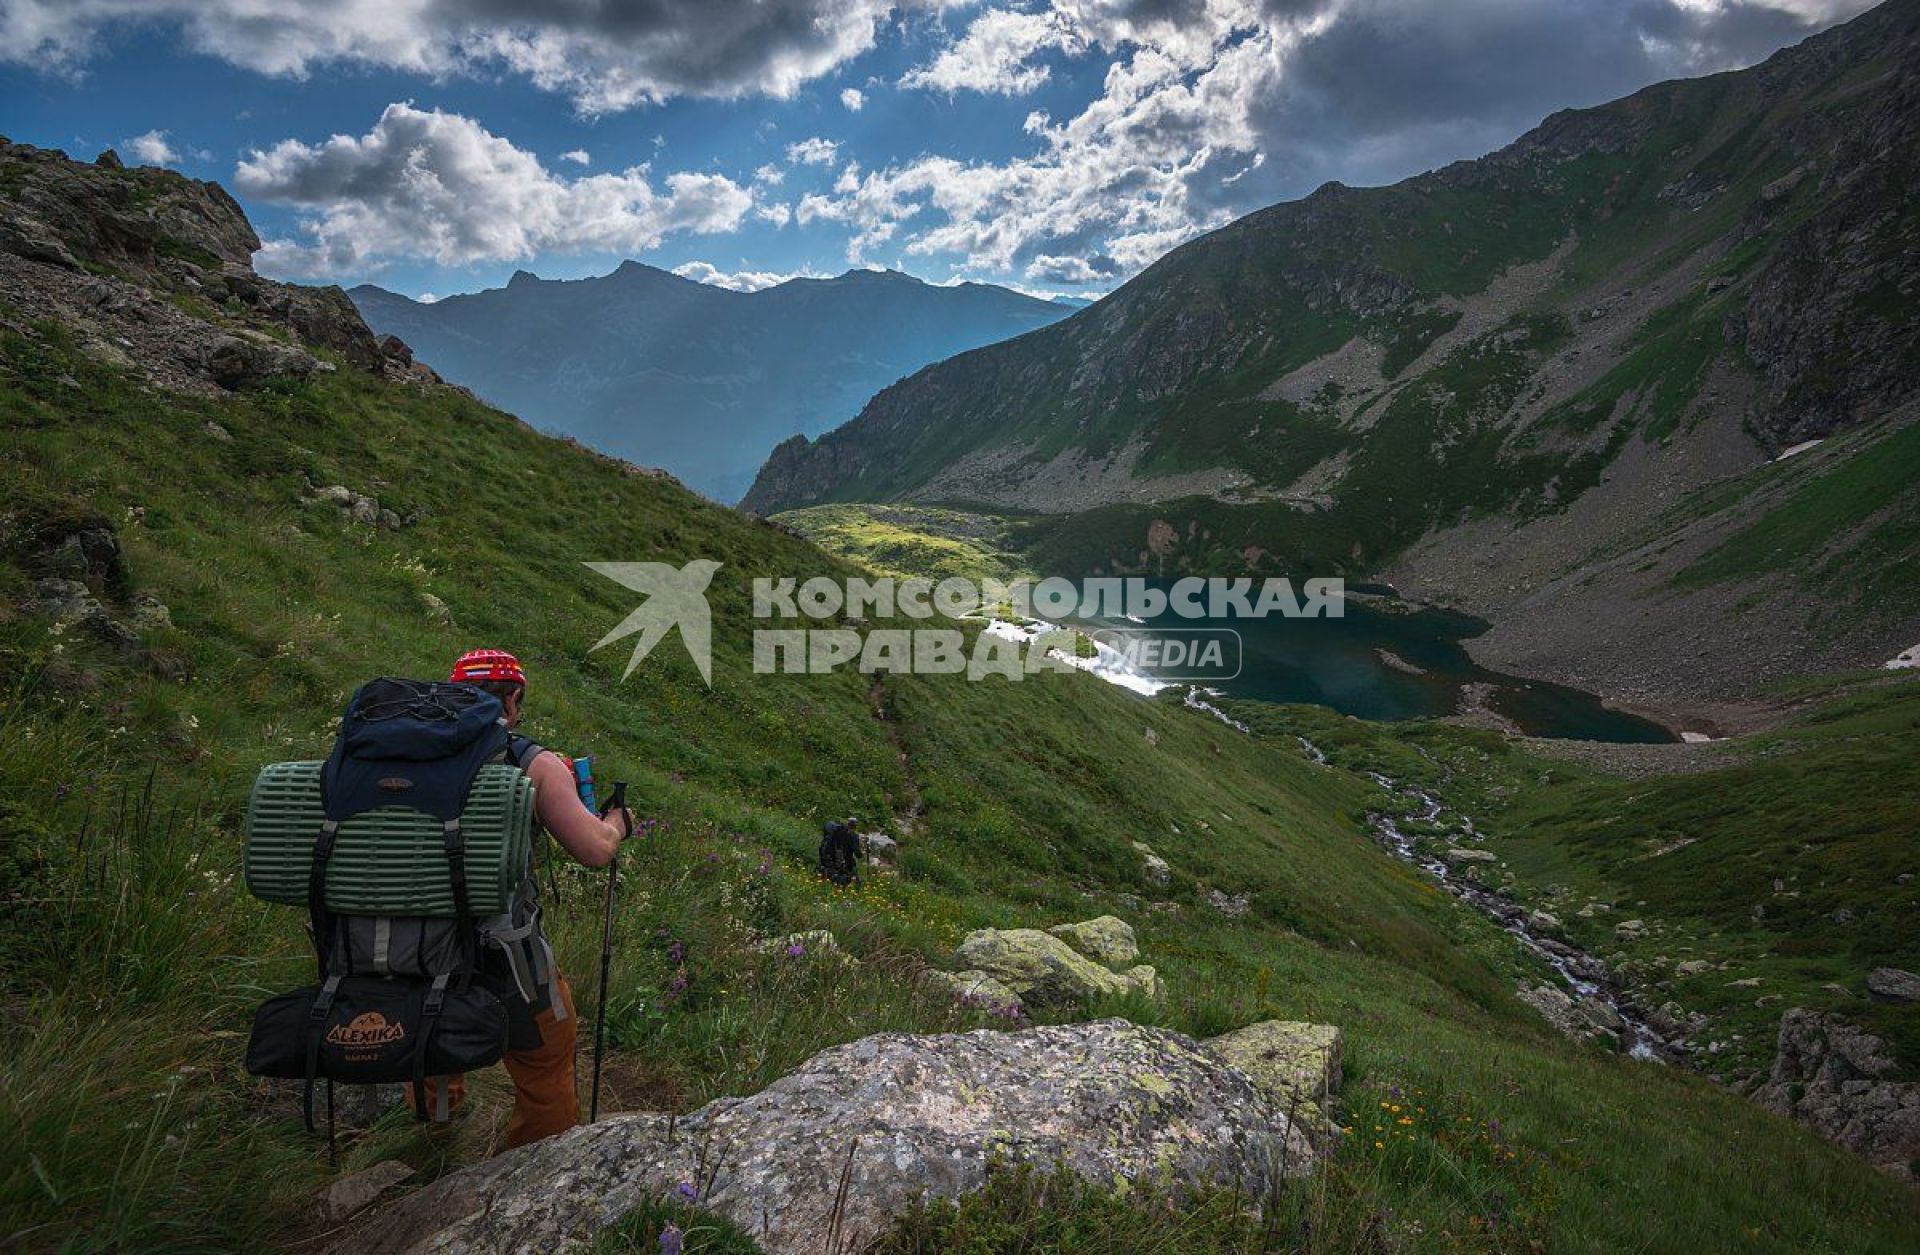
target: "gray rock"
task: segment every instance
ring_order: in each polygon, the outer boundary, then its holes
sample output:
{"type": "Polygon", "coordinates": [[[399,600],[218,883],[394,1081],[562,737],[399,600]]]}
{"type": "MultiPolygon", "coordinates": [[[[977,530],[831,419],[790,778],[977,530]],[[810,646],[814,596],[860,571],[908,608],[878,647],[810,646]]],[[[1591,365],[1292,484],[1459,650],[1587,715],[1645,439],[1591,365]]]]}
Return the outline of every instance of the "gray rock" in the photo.
{"type": "Polygon", "coordinates": [[[214,338],[206,349],[205,366],[208,377],[227,390],[253,389],[279,378],[306,376],[318,366],[316,360],[305,352],[277,344],[260,336],[222,335],[214,338]]]}
{"type": "Polygon", "coordinates": [[[1208,903],[1216,910],[1228,918],[1239,918],[1245,916],[1250,908],[1250,900],[1248,895],[1244,893],[1229,895],[1218,889],[1210,889],[1207,896],[1208,903]]]}
{"type": "Polygon", "coordinates": [[[980,1188],[990,1160],[1055,1164],[1096,1183],[1162,1178],[1176,1187],[1253,1185],[1311,1169],[1315,1149],[1261,1085],[1184,1035],[1112,1020],[1025,1030],[932,1036],[881,1034],[827,1050],[753,1097],[720,1099],[675,1122],[662,1115],[618,1115],[451,1175],[370,1217],[334,1248],[355,1255],[408,1251],[475,1252],[547,1251],[574,1246],[653,1197],[712,1176],[698,1203],[741,1225],[771,1255],[816,1255],[836,1231],[844,1250],[862,1250],[919,1197],[952,1198],[980,1188]]]}
{"type": "Polygon", "coordinates": [[[414,1175],[414,1169],[399,1160],[388,1160],[334,1181],[321,1196],[317,1208],[321,1219],[328,1223],[339,1223],[362,1211],[390,1189],[414,1175]]]}
{"type": "Polygon", "coordinates": [[[1797,1007],[1783,1014],[1777,1041],[1777,1053],[1768,1081],[1754,1095],[1754,1101],[1766,1109],[1794,1118],[1897,1178],[1915,1180],[1913,1166],[1920,1157],[1920,1083],[1893,1081],[1900,1069],[1893,1049],[1884,1041],[1835,1018],[1797,1007]]]}
{"type": "Polygon", "coordinates": [[[1920,1002],[1920,976],[1912,972],[1891,967],[1882,967],[1871,970],[1866,979],[1866,987],[1870,994],[1885,1000],[1902,1003],[1920,1002]]]}
{"type": "Polygon", "coordinates": [[[1337,1123],[1326,1109],[1329,1100],[1341,1089],[1343,1077],[1343,1036],[1339,1027],[1302,1022],[1263,1021],[1206,1041],[1206,1049],[1251,1077],[1294,1122],[1324,1147],[1330,1143],[1337,1123]]]}
{"type": "Polygon", "coordinates": [[[420,595],[423,606],[430,621],[440,626],[454,626],[454,621],[449,605],[433,593],[423,591],[420,595]]]}
{"type": "Polygon", "coordinates": [[[1492,851],[1458,847],[1445,849],[1443,857],[1450,864],[1471,863],[1491,864],[1497,861],[1497,857],[1492,851]]]}
{"type": "Polygon", "coordinates": [[[149,630],[170,629],[174,626],[171,619],[169,607],[150,593],[141,593],[134,597],[131,604],[130,620],[133,627],[139,630],[149,630]]]}
{"type": "Polygon", "coordinates": [[[1615,936],[1618,941],[1625,942],[1635,941],[1643,937],[1647,931],[1647,927],[1644,921],[1639,919],[1633,919],[1620,922],[1615,925],[1615,936]]]}
{"type": "Polygon", "coordinates": [[[1022,1010],[1019,995],[988,973],[977,969],[954,974],[936,969],[927,971],[926,976],[931,983],[951,991],[956,1000],[995,1013],[1014,1015],[1022,1010]]]}
{"type": "Polygon", "coordinates": [[[1054,926],[1047,931],[1066,942],[1080,953],[1116,971],[1128,968],[1139,959],[1139,950],[1133,929],[1127,923],[1112,915],[1104,915],[1088,921],[1054,926]]]}
{"type": "Polygon", "coordinates": [[[1169,883],[1171,874],[1170,865],[1145,842],[1134,841],[1131,848],[1142,857],[1143,874],[1150,884],[1163,886],[1169,883]]]}
{"type": "Polygon", "coordinates": [[[1683,978],[1701,974],[1712,970],[1714,965],[1710,961],[1700,960],[1687,960],[1676,965],[1674,969],[1674,976],[1683,978]]]}
{"type": "Polygon", "coordinates": [[[869,857],[887,863],[894,863],[897,859],[899,846],[897,841],[890,835],[880,832],[861,834],[861,840],[869,857]]]}
{"type": "Polygon", "coordinates": [[[1033,929],[993,930],[983,928],[964,939],[957,953],[961,966],[989,973],[1029,1004],[1069,1007],[1097,998],[1138,992],[1157,999],[1164,993],[1155,970],[1144,965],[1118,975],[1084,957],[1053,935],[1033,929]]]}

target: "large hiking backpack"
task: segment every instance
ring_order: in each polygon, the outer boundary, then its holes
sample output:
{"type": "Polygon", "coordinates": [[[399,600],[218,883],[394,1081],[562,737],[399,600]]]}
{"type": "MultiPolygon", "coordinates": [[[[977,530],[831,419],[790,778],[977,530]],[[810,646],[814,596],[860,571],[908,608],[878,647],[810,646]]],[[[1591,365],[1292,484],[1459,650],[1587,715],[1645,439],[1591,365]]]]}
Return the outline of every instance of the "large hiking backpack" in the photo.
{"type": "Polygon", "coordinates": [[[445,1119],[447,1086],[438,1086],[439,1110],[429,1111],[424,1080],[481,1068],[500,1060],[508,1045],[509,1017],[501,998],[480,976],[484,949],[499,950],[519,994],[532,1003],[552,981],[552,955],[539,931],[531,858],[535,794],[524,769],[540,749],[508,732],[499,700],[472,685],[381,678],[355,691],[326,762],[273,764],[258,775],[246,816],[244,866],[248,888],[264,900],[307,907],[320,983],[269,999],[256,1014],[245,1066],[256,1075],[305,1080],[304,1113],[311,1130],[316,1082],[412,1083],[418,1117],[445,1119]]]}

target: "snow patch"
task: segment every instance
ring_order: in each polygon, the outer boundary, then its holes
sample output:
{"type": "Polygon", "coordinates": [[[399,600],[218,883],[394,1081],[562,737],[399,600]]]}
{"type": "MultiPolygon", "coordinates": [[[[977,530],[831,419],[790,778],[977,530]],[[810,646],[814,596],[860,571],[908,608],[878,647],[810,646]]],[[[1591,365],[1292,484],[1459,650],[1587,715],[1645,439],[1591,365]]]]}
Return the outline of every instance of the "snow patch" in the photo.
{"type": "Polygon", "coordinates": [[[1883,664],[1883,669],[1895,670],[1920,668],[1920,645],[1915,645],[1897,655],[1892,659],[1883,664]]]}
{"type": "MultiPolygon", "coordinates": [[[[1137,669],[1122,652],[1093,639],[1095,654],[1091,657],[1070,656],[1059,649],[1049,649],[1049,656],[1104,681],[1144,696],[1151,696],[1168,687],[1169,683],[1157,679],[1137,669]]],[[[1014,622],[994,618],[983,630],[985,634],[1027,646],[1049,633],[1060,630],[1058,625],[1040,620],[1014,622]]]]}
{"type": "Polygon", "coordinates": [[[1782,450],[1772,461],[1776,462],[1783,461],[1813,448],[1824,442],[1824,438],[1818,438],[1798,443],[1782,450]]]}

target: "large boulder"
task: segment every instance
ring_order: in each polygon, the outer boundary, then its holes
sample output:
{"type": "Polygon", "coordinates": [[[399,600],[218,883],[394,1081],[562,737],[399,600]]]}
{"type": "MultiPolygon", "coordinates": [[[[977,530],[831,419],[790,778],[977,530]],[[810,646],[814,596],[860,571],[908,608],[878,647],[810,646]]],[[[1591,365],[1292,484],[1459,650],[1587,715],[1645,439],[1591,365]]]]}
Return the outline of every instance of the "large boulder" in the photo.
{"type": "Polygon", "coordinates": [[[1019,1031],[937,1035],[882,1034],[824,1051],[756,1096],[720,1099],[675,1122],[660,1114],[618,1116],[512,1152],[455,1174],[372,1216],[333,1249],[358,1255],[392,1252],[544,1252],[582,1243],[653,1196],[685,1192],[750,1233],[770,1255],[809,1255],[829,1249],[861,1250],[920,1197],[952,1198],[981,1187],[991,1161],[1058,1165],[1091,1181],[1260,1189],[1278,1173],[1300,1175],[1314,1164],[1314,1147],[1265,1087],[1194,1040],[1177,1033],[1110,1020],[1019,1031]]]}
{"type": "Polygon", "coordinates": [[[1337,1026],[1273,1020],[1257,1023],[1209,1040],[1206,1049],[1253,1080],[1301,1129],[1317,1139],[1329,1137],[1335,1125],[1325,1104],[1342,1086],[1343,1035],[1337,1026]]]}
{"type": "Polygon", "coordinates": [[[1866,986],[1870,994],[1887,1001],[1906,1003],[1920,1001],[1920,975],[1901,969],[1890,967],[1880,967],[1872,970],[1866,978],[1866,986]]]}
{"type": "Polygon", "coordinates": [[[1104,915],[1091,920],[1054,926],[1047,931],[1063,940],[1076,951],[1116,971],[1122,971],[1136,963],[1140,954],[1133,929],[1127,923],[1112,915],[1104,915]]]}
{"type": "Polygon", "coordinates": [[[1914,1164],[1920,1161],[1920,1083],[1891,1080],[1900,1070],[1894,1051],[1885,1041],[1831,1016],[1796,1007],[1782,1015],[1776,1057],[1768,1082],[1752,1095],[1761,1106],[1797,1120],[1898,1178],[1915,1180],[1914,1164]]]}
{"type": "Polygon", "coordinates": [[[986,972],[1002,982],[1028,1004],[1069,1007],[1102,997],[1138,992],[1157,999],[1163,995],[1160,980],[1152,967],[1142,965],[1124,973],[1113,973],[1077,953],[1058,937],[1035,929],[981,929],[965,938],[957,952],[961,966],[986,972]]]}
{"type": "Polygon", "coordinates": [[[927,971],[926,976],[929,982],[951,992],[956,1001],[997,1014],[1017,1017],[1022,1009],[1019,996],[1005,984],[984,971],[973,970],[951,973],[935,969],[927,971]]]}

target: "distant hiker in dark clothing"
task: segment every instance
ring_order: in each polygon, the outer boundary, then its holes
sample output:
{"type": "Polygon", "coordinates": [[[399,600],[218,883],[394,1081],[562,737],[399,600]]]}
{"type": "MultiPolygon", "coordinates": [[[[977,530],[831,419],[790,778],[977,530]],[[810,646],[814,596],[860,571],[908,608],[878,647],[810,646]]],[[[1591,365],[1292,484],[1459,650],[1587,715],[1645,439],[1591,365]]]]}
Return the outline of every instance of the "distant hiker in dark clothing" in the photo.
{"type": "Polygon", "coordinates": [[[835,885],[846,885],[858,882],[858,866],[860,855],[860,841],[857,830],[859,821],[854,818],[826,822],[818,856],[820,873],[835,885]]]}

